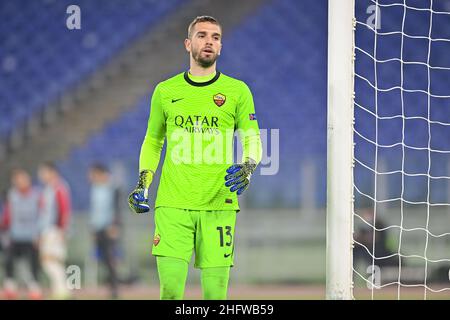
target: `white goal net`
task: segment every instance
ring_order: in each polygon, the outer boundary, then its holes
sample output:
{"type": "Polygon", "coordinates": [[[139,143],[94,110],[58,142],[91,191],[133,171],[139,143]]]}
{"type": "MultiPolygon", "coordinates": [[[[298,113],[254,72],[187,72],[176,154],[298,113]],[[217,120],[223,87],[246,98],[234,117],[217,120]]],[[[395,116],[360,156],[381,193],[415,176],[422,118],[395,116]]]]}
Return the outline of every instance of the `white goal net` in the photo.
{"type": "Polygon", "coordinates": [[[450,0],[355,0],[354,41],[354,126],[353,131],[354,153],[353,185],[354,199],[353,224],[353,294],[355,298],[413,299],[450,297],[450,75],[450,0]]]}

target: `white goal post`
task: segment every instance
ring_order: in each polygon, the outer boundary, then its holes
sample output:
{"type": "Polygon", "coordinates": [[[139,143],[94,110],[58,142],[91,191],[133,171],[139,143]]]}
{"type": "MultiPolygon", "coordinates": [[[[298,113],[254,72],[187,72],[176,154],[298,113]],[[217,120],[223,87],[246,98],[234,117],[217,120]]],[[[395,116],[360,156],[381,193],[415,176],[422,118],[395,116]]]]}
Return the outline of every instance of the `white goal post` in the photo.
{"type": "Polygon", "coordinates": [[[354,76],[354,0],[329,0],[328,5],[328,89],[327,162],[327,214],[326,237],[326,299],[352,299],[353,275],[352,267],[353,261],[352,253],[353,233],[353,126],[354,76]]]}
{"type": "Polygon", "coordinates": [[[351,299],[355,297],[382,297],[449,298],[450,288],[450,142],[450,1],[378,0],[328,0],[328,91],[327,170],[326,281],[326,299],[351,299]],[[372,13],[368,18],[364,13],[372,13]]]}

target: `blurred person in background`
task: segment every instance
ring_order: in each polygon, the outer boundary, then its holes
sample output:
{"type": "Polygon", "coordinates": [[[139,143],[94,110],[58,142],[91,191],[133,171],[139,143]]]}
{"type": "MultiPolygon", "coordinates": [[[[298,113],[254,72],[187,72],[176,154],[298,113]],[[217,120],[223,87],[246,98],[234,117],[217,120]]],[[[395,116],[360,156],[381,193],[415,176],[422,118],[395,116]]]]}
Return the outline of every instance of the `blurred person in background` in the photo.
{"type": "Polygon", "coordinates": [[[24,259],[27,263],[30,271],[28,277],[25,278],[29,299],[42,299],[42,294],[41,289],[38,283],[39,261],[38,240],[39,231],[38,228],[40,197],[39,189],[32,186],[31,178],[29,174],[26,170],[17,168],[12,171],[11,181],[12,186],[7,195],[3,210],[1,225],[3,232],[4,230],[3,244],[5,252],[5,271],[4,292],[6,299],[15,299],[19,296],[15,279],[15,270],[20,259],[24,259]]]}
{"type": "Polygon", "coordinates": [[[120,220],[120,204],[119,206],[120,193],[119,189],[113,183],[108,169],[103,164],[95,164],[91,166],[89,173],[89,179],[91,183],[90,198],[90,226],[93,232],[97,251],[101,262],[103,262],[108,272],[108,280],[110,288],[111,298],[115,299],[118,298],[118,280],[116,255],[117,251],[117,241],[119,236],[120,220]]]}
{"type": "Polygon", "coordinates": [[[399,258],[391,248],[390,241],[388,225],[384,220],[380,214],[376,218],[376,223],[374,223],[374,208],[371,206],[367,206],[359,209],[359,214],[364,221],[358,226],[355,229],[354,239],[358,242],[353,249],[353,253],[355,264],[362,263],[365,268],[372,265],[372,262],[379,267],[390,266],[398,266],[399,262],[399,258]],[[375,252],[374,257],[377,258],[373,261],[371,253],[375,252]],[[374,229],[376,233],[374,238],[374,229]]]}
{"type": "Polygon", "coordinates": [[[2,222],[4,215],[6,207],[6,200],[8,195],[8,191],[3,191],[1,192],[0,193],[0,254],[4,254],[5,249],[7,242],[7,236],[6,232],[2,227],[2,222]]]}
{"type": "Polygon", "coordinates": [[[44,185],[40,215],[40,230],[41,234],[40,241],[40,254],[42,266],[50,281],[52,299],[65,299],[69,298],[69,291],[66,284],[66,276],[65,261],[67,253],[66,244],[66,234],[70,218],[71,210],[71,202],[69,189],[67,184],[60,175],[55,165],[49,161],[40,165],[38,172],[39,178],[44,185]]]}

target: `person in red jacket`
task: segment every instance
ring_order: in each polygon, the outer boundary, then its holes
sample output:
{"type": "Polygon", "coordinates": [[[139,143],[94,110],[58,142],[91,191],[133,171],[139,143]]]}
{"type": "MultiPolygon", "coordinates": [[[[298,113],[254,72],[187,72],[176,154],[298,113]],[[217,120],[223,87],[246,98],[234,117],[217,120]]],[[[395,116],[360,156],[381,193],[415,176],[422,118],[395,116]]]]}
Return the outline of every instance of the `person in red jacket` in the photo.
{"type": "Polygon", "coordinates": [[[70,296],[68,288],[66,284],[66,276],[65,261],[67,253],[66,244],[66,234],[70,219],[71,209],[71,204],[70,193],[68,185],[60,175],[56,167],[53,163],[47,162],[39,166],[38,172],[39,178],[44,186],[40,214],[40,249],[41,263],[44,270],[49,278],[51,286],[51,294],[54,299],[66,299],[70,296]]]}

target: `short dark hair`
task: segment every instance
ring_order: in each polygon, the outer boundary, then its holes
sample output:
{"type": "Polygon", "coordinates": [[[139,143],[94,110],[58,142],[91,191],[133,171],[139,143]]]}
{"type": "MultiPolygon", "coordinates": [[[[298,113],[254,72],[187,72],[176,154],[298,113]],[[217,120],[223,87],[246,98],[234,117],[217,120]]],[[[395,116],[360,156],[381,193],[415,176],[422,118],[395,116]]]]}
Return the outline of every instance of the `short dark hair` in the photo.
{"type": "Polygon", "coordinates": [[[10,176],[13,177],[17,175],[18,174],[24,173],[25,174],[30,175],[30,173],[25,168],[19,167],[13,167],[10,172],[10,176]]]}
{"type": "Polygon", "coordinates": [[[220,23],[219,23],[217,19],[211,16],[204,15],[202,16],[198,16],[189,24],[188,31],[188,38],[190,39],[192,35],[192,30],[194,26],[198,23],[204,22],[208,22],[216,25],[220,27],[221,30],[222,28],[222,27],[220,23]]]}
{"type": "Polygon", "coordinates": [[[56,165],[53,161],[47,161],[43,162],[40,166],[40,167],[50,170],[54,172],[59,173],[59,171],[56,165]]]}
{"type": "Polygon", "coordinates": [[[103,173],[109,173],[109,170],[107,166],[101,163],[95,163],[90,166],[90,168],[91,170],[103,173]]]}

